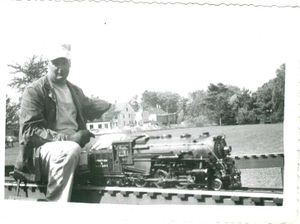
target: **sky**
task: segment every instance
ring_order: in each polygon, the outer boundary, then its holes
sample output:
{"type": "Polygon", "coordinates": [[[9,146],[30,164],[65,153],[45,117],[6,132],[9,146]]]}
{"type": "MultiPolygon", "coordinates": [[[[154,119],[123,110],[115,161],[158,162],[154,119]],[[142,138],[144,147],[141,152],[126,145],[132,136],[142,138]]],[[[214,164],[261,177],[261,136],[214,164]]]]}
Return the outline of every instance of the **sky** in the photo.
{"type": "MultiPolygon", "coordinates": [[[[290,9],[239,7],[192,6],[179,5],[167,6],[132,4],[118,4],[101,2],[97,4],[72,4],[67,3],[51,4],[20,4],[13,7],[14,13],[7,14],[5,27],[6,39],[3,43],[6,52],[2,69],[8,83],[11,76],[7,64],[22,63],[33,55],[43,55],[53,44],[68,43],[72,44],[72,65],[69,77],[70,81],[81,87],[87,96],[93,95],[112,102],[125,102],[130,100],[134,95],[142,93],[146,90],[153,91],[169,91],[178,93],[183,96],[187,96],[190,92],[198,90],[206,90],[209,84],[221,82],[227,85],[233,85],[253,91],[275,76],[276,69],[286,61],[294,47],[299,44],[300,35],[296,28],[300,17],[299,9],[290,9]]],[[[6,86],[6,92],[12,94],[11,90],[6,86]]]]}

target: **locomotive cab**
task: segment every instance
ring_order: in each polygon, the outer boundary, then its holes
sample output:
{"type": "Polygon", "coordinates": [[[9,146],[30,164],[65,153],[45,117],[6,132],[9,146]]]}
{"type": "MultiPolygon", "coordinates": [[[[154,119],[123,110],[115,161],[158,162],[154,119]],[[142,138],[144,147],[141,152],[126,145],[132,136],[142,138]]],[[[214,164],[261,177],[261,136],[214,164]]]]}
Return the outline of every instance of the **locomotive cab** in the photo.
{"type": "Polygon", "coordinates": [[[89,156],[89,162],[91,174],[90,175],[91,182],[99,185],[128,185],[131,180],[128,179],[128,175],[136,173],[145,173],[146,171],[138,168],[138,164],[139,163],[135,164],[134,153],[134,147],[139,140],[140,145],[148,140],[147,136],[143,135],[137,136],[130,136],[122,134],[110,134],[112,135],[99,136],[95,145],[91,149],[89,156]]]}
{"type": "Polygon", "coordinates": [[[113,167],[113,171],[114,173],[118,173],[123,171],[122,167],[125,165],[133,165],[133,145],[132,147],[133,141],[119,141],[121,142],[116,142],[112,144],[112,152],[113,156],[112,157],[113,167]]]}

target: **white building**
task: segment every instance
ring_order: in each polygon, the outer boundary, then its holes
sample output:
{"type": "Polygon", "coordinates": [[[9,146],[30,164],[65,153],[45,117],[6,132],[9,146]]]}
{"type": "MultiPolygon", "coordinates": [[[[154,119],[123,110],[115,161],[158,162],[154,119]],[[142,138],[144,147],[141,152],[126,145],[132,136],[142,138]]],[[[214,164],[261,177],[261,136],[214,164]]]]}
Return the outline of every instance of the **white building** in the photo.
{"type": "Polygon", "coordinates": [[[115,109],[117,113],[113,123],[114,127],[117,127],[122,128],[126,126],[135,126],[136,124],[136,114],[135,112],[129,103],[126,103],[122,104],[117,104],[115,109]]]}
{"type": "Polygon", "coordinates": [[[97,130],[111,130],[112,128],[112,127],[111,123],[106,121],[107,122],[94,121],[96,122],[88,122],[86,125],[87,129],[92,132],[97,132],[97,130]]]}

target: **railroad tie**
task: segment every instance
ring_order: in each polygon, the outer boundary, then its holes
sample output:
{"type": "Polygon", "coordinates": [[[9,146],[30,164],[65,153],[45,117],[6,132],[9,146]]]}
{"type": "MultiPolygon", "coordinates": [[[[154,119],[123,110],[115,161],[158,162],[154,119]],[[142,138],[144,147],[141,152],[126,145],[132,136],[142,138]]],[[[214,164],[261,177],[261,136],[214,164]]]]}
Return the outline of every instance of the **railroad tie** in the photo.
{"type": "Polygon", "coordinates": [[[153,192],[149,192],[147,193],[148,197],[150,197],[152,199],[156,199],[158,194],[158,193],[153,192]]]}

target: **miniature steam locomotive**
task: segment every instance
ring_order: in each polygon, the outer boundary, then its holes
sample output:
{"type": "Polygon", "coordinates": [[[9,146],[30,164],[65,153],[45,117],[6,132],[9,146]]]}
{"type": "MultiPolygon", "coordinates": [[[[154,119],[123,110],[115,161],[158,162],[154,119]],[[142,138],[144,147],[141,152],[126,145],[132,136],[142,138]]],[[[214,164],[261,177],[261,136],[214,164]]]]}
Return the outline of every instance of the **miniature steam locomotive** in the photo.
{"type": "Polygon", "coordinates": [[[241,187],[241,180],[240,171],[235,167],[234,160],[229,157],[231,151],[231,147],[226,145],[225,136],[209,136],[209,133],[205,133],[196,138],[193,138],[187,134],[174,138],[170,135],[157,136],[116,134],[107,134],[99,136],[94,140],[93,144],[86,153],[86,161],[82,162],[75,181],[80,182],[87,182],[90,184],[100,186],[123,186],[152,187],[165,188],[170,187],[194,189],[195,188],[215,190],[226,189],[236,189],[241,187]]]}

